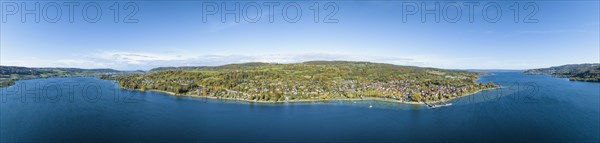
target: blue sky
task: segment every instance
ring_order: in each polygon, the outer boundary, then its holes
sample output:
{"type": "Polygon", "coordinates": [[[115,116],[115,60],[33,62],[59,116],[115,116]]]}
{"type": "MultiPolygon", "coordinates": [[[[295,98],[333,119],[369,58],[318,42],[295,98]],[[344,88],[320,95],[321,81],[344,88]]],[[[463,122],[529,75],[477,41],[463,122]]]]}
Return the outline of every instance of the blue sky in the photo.
{"type": "MultiPolygon", "coordinates": [[[[519,1],[519,22],[514,22],[515,11],[510,9],[514,2],[477,2],[473,13],[474,23],[469,21],[468,3],[460,1],[440,1],[440,23],[435,22],[432,14],[426,15],[426,23],[421,22],[421,2],[416,3],[419,9],[414,15],[408,15],[404,23],[402,14],[407,14],[412,2],[367,1],[351,2],[334,2],[324,10],[327,1],[316,1],[319,5],[319,23],[314,22],[313,2],[297,1],[277,2],[273,15],[273,23],[269,21],[269,10],[264,1],[240,1],[240,22],[234,22],[234,15],[226,15],[226,23],[221,22],[221,14],[207,15],[207,22],[202,22],[203,14],[211,14],[202,7],[214,4],[231,8],[235,6],[234,1],[210,3],[199,1],[142,1],[134,2],[139,11],[131,18],[138,19],[138,23],[123,23],[122,19],[131,12],[133,6],[125,8],[126,2],[119,2],[119,23],[114,22],[113,2],[102,1],[96,2],[103,13],[96,23],[86,22],[82,14],[87,13],[92,20],[96,14],[93,6],[84,13],[83,9],[89,1],[77,2],[73,12],[73,23],[69,22],[68,8],[62,1],[39,1],[41,13],[40,22],[36,22],[33,14],[25,15],[26,22],[21,22],[21,11],[13,14],[14,3],[22,10],[22,2],[2,1],[0,29],[0,65],[48,67],[109,68],[124,70],[147,69],[164,66],[198,66],[250,62],[265,62],[292,63],[313,60],[340,60],[367,61],[451,69],[527,69],[579,63],[596,63],[600,61],[599,12],[599,1],[559,1],[527,3],[519,1]],[[302,9],[299,21],[292,23],[285,20],[282,6],[294,2],[302,9]],[[244,20],[244,16],[251,18],[258,12],[251,5],[245,13],[243,6],[257,4],[261,7],[261,18],[255,23],[244,20]],[[493,3],[502,10],[500,18],[495,24],[484,20],[486,13],[491,20],[496,14],[493,3]],[[334,7],[339,9],[331,19],[337,19],[338,23],[323,23],[325,16],[331,13],[334,7]],[[56,23],[47,22],[44,16],[50,19],[57,16],[54,3],[61,7],[61,16],[56,23]],[[530,19],[537,19],[538,23],[524,23],[523,19],[532,12],[534,7],[539,10],[530,19]],[[457,4],[461,9],[461,17],[454,23],[446,21],[444,17],[455,18],[457,4]],[[482,12],[485,5],[490,5],[486,12],[482,12]]],[[[296,13],[293,5],[287,12],[288,18],[293,19],[296,13]]],[[[435,1],[425,2],[426,9],[435,8],[435,1]]],[[[26,8],[32,9],[37,1],[26,1],[26,8]]]]}

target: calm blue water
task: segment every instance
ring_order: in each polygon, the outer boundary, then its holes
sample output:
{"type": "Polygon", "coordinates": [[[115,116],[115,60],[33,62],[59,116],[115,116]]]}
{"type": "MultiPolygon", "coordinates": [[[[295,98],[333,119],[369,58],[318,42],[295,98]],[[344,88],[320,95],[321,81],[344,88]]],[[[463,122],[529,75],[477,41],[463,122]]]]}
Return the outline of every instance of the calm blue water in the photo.
{"type": "Polygon", "coordinates": [[[422,106],[373,101],[341,101],[324,103],[260,104],[170,96],[161,93],[120,90],[113,82],[88,78],[41,79],[36,80],[18,81],[17,85],[2,89],[0,108],[0,142],[14,142],[125,141],[143,141],[248,142],[316,141],[337,142],[461,142],[465,141],[492,142],[512,142],[516,141],[539,142],[598,142],[600,134],[600,83],[574,82],[563,79],[537,75],[525,75],[515,72],[499,72],[482,78],[480,82],[486,83],[491,80],[505,88],[481,93],[452,101],[453,106],[433,109],[428,109],[422,106]]]}

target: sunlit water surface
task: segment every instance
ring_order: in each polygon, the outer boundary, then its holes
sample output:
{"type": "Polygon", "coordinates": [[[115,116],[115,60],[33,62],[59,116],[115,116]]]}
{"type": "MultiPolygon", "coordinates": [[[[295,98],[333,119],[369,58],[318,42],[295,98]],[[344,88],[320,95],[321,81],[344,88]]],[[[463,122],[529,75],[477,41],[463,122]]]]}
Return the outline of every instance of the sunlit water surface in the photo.
{"type": "Polygon", "coordinates": [[[482,77],[479,82],[485,83],[492,81],[503,88],[483,92],[451,101],[452,106],[430,109],[424,106],[378,101],[340,101],[305,103],[264,104],[172,96],[160,93],[122,90],[113,82],[91,78],[61,78],[18,81],[16,85],[1,89],[2,96],[0,106],[0,142],[21,142],[118,141],[154,141],[237,142],[289,141],[350,142],[441,142],[460,142],[467,141],[490,142],[512,142],[516,141],[539,142],[561,141],[576,142],[598,142],[600,134],[600,83],[574,82],[563,79],[540,75],[526,75],[516,72],[495,72],[491,75],[482,77]]]}

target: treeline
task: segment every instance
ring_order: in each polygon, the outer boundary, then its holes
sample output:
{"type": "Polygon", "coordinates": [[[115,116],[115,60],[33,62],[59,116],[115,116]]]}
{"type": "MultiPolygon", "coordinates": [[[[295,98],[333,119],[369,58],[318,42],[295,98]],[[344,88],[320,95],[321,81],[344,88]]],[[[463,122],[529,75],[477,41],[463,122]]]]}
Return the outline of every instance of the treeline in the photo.
{"type": "Polygon", "coordinates": [[[4,80],[0,80],[0,87],[4,87],[14,85],[15,83],[16,82],[12,79],[8,79],[4,80]]]}
{"type": "Polygon", "coordinates": [[[465,95],[476,91],[495,87],[494,83],[482,84],[476,83],[478,73],[428,68],[424,68],[365,62],[327,61],[313,61],[296,64],[275,64],[259,63],[235,64],[213,67],[191,68],[165,68],[144,74],[132,75],[107,78],[118,81],[122,88],[144,90],[157,90],[169,92],[180,95],[192,95],[258,101],[271,101],[275,102],[282,101],[307,100],[354,99],[369,97],[382,98],[403,101],[437,101],[465,95]]]}
{"type": "Polygon", "coordinates": [[[528,70],[523,73],[528,74],[546,74],[551,75],[555,77],[565,78],[569,78],[569,80],[576,81],[599,82],[600,82],[600,64],[596,63],[594,64],[575,64],[565,65],[547,68],[535,69],[528,70]]]}
{"type": "Polygon", "coordinates": [[[34,68],[11,66],[0,66],[0,87],[11,86],[15,81],[19,80],[41,78],[69,77],[84,77],[97,76],[95,77],[104,76],[114,76],[130,72],[119,71],[111,69],[90,69],[68,68],[34,68]]]}

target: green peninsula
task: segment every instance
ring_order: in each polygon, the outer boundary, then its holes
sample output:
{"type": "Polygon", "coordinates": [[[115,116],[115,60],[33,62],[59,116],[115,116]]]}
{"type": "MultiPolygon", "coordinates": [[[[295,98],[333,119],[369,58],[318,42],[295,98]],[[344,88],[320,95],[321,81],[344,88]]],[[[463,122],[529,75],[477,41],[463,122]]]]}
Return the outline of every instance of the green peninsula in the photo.
{"type": "Polygon", "coordinates": [[[481,73],[453,70],[447,70],[432,68],[426,68],[378,63],[338,61],[312,61],[308,62],[290,64],[256,63],[232,64],[220,66],[186,67],[170,67],[156,68],[145,74],[136,74],[103,78],[118,81],[121,87],[127,89],[159,91],[181,96],[190,96],[242,100],[252,102],[289,102],[335,100],[354,100],[367,99],[393,101],[409,103],[417,103],[443,101],[475,93],[482,90],[496,88],[493,83],[482,84],[476,82],[481,73]]]}

